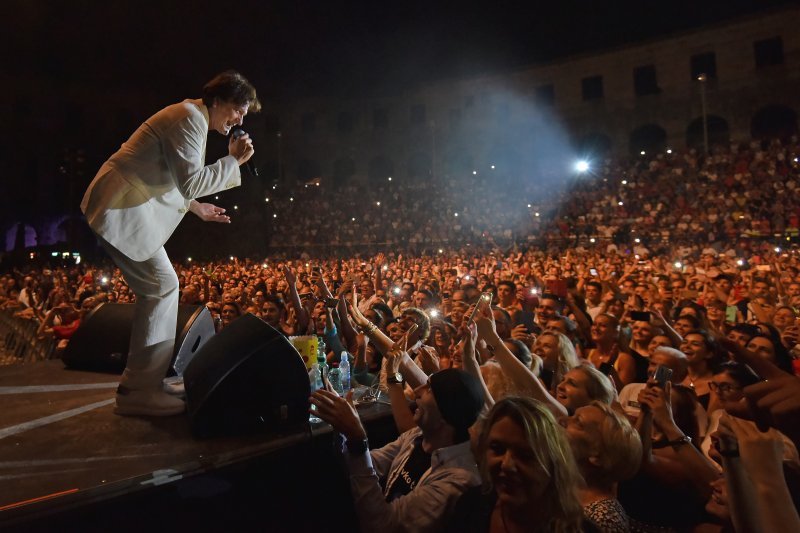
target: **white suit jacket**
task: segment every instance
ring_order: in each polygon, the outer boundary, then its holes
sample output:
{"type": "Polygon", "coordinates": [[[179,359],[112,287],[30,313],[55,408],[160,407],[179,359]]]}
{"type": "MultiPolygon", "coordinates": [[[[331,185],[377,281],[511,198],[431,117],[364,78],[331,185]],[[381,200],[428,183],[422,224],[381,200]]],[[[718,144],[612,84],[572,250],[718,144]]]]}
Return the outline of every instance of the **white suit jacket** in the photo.
{"type": "Polygon", "coordinates": [[[205,154],[209,123],[208,112],[201,100],[186,100],[181,103],[166,107],[145,121],[109,160],[105,162],[89,186],[80,205],[91,228],[105,240],[134,261],[143,261],[153,256],[169,238],[185,214],[192,199],[216,193],[242,184],[238,161],[232,156],[223,157],[213,164],[205,166],[205,154]]]}

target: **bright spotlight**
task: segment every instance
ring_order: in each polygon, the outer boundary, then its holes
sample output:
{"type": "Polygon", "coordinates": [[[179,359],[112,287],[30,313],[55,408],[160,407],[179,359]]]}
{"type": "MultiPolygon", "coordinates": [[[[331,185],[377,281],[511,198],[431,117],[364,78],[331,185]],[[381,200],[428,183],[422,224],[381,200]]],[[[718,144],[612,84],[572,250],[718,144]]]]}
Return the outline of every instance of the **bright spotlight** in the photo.
{"type": "Polygon", "coordinates": [[[588,162],[584,160],[580,160],[575,164],[575,168],[577,172],[582,173],[587,172],[589,169],[589,164],[588,162]]]}
{"type": "Polygon", "coordinates": [[[430,312],[430,316],[433,318],[435,318],[439,316],[439,314],[438,310],[434,309],[433,308],[430,312]]]}
{"type": "Polygon", "coordinates": [[[640,155],[644,156],[646,154],[645,150],[642,150],[640,153],[640,155]]]}
{"type": "Polygon", "coordinates": [[[682,264],[680,261],[676,261],[674,264],[674,267],[677,269],[681,269],[683,265],[682,264]]]}
{"type": "Polygon", "coordinates": [[[596,241],[596,239],[592,237],[591,239],[590,237],[590,243],[595,243],[596,241]]]}

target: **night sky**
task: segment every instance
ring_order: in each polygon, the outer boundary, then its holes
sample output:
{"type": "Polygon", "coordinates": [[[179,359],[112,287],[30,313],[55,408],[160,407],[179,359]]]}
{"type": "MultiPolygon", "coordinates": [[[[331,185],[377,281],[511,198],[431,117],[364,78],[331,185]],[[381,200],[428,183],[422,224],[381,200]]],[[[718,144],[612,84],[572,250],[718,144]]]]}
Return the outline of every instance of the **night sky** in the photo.
{"type": "Polygon", "coordinates": [[[190,97],[198,97],[203,83],[216,73],[229,68],[240,70],[255,84],[269,114],[285,98],[310,95],[334,96],[391,95],[425,81],[508,71],[534,63],[647,39],[790,3],[783,0],[732,0],[614,1],[558,0],[551,2],[438,2],[407,0],[403,2],[237,1],[5,0],[5,26],[0,36],[4,57],[0,71],[0,105],[4,119],[0,126],[0,153],[5,194],[0,196],[0,226],[49,214],[75,212],[80,196],[101,162],[147,117],[163,106],[190,97]],[[70,181],[61,167],[80,148],[86,168],[70,181]]]}
{"type": "Polygon", "coordinates": [[[409,0],[402,2],[281,1],[222,2],[216,1],[16,0],[4,2],[6,13],[16,13],[2,38],[9,55],[9,73],[45,79],[57,85],[80,79],[115,85],[151,85],[153,81],[179,89],[195,87],[219,70],[232,67],[244,71],[266,94],[353,92],[382,92],[430,79],[501,71],[531,63],[644,39],[787,3],[773,0],[730,0],[614,1],[558,0],[551,2],[437,2],[409,0]]]}

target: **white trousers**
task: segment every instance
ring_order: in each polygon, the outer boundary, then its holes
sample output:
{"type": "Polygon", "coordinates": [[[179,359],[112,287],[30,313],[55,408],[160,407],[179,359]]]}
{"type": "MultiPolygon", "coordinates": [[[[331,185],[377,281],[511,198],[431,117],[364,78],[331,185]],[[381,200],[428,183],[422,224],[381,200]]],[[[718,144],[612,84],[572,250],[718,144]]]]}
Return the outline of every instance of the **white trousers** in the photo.
{"type": "Polygon", "coordinates": [[[179,298],[179,285],[178,278],[163,246],[150,258],[144,261],[134,261],[100,237],[100,243],[120,269],[126,282],[136,296],[131,338],[126,366],[120,383],[130,389],[137,390],[156,390],[161,388],[163,379],[166,375],[174,350],[179,298]]]}

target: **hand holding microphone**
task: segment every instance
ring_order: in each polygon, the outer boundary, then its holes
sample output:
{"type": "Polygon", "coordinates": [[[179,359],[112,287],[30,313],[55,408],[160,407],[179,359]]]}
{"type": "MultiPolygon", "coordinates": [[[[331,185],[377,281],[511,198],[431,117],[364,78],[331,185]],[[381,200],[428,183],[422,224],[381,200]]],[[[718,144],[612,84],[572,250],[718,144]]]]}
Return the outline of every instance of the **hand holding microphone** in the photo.
{"type": "Polygon", "coordinates": [[[251,175],[258,176],[257,168],[249,161],[254,153],[253,143],[248,134],[242,128],[235,128],[231,131],[229,145],[229,154],[235,157],[240,165],[245,165],[251,175]]]}

